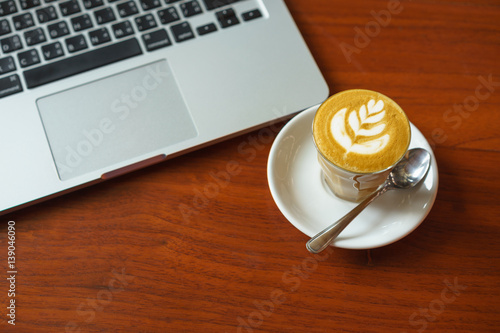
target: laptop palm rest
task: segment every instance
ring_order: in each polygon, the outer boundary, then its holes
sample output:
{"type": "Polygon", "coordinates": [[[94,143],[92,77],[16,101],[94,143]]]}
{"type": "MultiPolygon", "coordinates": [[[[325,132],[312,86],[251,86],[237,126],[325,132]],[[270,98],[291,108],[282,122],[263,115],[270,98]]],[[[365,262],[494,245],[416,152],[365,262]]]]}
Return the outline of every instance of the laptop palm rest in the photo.
{"type": "Polygon", "coordinates": [[[173,74],[166,60],[162,60],[145,66],[140,67],[48,96],[38,99],[37,105],[60,179],[66,180],[122,162],[189,139],[197,136],[197,130],[179,89],[173,74]]]}

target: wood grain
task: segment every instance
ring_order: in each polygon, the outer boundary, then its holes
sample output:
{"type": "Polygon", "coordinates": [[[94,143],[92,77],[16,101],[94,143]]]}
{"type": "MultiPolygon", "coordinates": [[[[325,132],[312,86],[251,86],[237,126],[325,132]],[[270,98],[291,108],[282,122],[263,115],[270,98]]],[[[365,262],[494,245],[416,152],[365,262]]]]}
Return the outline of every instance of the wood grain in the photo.
{"type": "Polygon", "coordinates": [[[379,91],[395,99],[434,147],[439,169],[439,191],[435,205],[422,225],[407,237],[391,245],[363,252],[333,248],[315,258],[304,249],[308,238],[289,223],[276,207],[267,185],[266,166],[271,142],[259,142],[251,153],[242,154],[237,147],[259,136],[256,131],[161,164],[0,217],[0,261],[3,272],[0,285],[1,331],[10,332],[414,332],[500,332],[500,184],[498,177],[500,134],[500,1],[377,1],[287,0],[286,2],[333,93],[350,88],[366,88],[379,91]],[[7,221],[16,221],[16,327],[7,324],[7,221]],[[387,9],[390,4],[399,5],[385,25],[374,26],[374,14],[387,9]],[[357,32],[372,28],[369,41],[355,43],[357,32]],[[359,50],[346,57],[345,45],[359,50]]]}

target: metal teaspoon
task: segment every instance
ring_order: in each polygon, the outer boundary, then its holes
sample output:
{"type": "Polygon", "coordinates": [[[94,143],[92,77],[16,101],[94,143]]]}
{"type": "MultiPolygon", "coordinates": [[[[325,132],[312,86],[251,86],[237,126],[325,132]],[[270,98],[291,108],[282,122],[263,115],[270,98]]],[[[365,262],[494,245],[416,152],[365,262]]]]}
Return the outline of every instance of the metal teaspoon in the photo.
{"type": "Polygon", "coordinates": [[[370,195],[357,206],[343,217],[316,235],[307,242],[306,247],[311,253],[318,253],[324,250],[347,226],[352,220],[372,202],[387,191],[395,189],[408,189],[413,187],[419,183],[425,176],[430,166],[431,156],[429,152],[422,148],[410,149],[403,158],[392,170],[383,186],[378,190],[370,195]]]}

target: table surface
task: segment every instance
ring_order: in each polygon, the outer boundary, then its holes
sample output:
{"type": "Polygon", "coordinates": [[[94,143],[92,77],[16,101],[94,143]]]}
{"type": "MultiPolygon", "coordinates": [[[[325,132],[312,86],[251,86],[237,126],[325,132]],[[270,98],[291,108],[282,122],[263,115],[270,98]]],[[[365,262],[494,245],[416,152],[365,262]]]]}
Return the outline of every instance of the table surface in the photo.
{"type": "Polygon", "coordinates": [[[0,262],[7,267],[8,221],[15,221],[16,243],[16,326],[7,324],[8,284],[6,269],[0,283],[1,331],[24,332],[354,332],[500,332],[500,220],[498,166],[500,162],[500,61],[500,1],[373,1],[287,0],[286,2],[333,93],[350,88],[366,88],[383,92],[397,101],[433,147],[439,168],[439,190],[433,209],[419,228],[402,240],[370,251],[332,248],[316,257],[306,251],[307,237],[286,220],[274,202],[267,183],[266,166],[272,142],[261,142],[252,159],[242,157],[237,146],[258,136],[256,131],[133,173],[1,217],[0,262]],[[204,200],[197,195],[213,182],[210,172],[222,171],[232,159],[239,162],[239,171],[204,200]]]}

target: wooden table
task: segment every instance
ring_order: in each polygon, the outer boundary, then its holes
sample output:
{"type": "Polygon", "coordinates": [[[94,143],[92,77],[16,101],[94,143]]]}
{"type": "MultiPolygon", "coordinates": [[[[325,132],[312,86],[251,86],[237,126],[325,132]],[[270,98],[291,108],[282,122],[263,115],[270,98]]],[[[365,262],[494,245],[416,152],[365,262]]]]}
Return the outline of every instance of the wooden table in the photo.
{"type": "Polygon", "coordinates": [[[18,332],[420,332],[500,332],[500,184],[498,173],[500,162],[500,1],[486,0],[461,2],[443,1],[370,1],[286,0],[289,7],[333,93],[350,88],[368,88],[382,92],[397,100],[434,148],[439,168],[439,191],[433,209],[417,230],[394,244],[371,250],[349,250],[334,248],[315,257],[304,249],[308,238],[285,219],[274,202],[267,185],[266,164],[272,142],[257,141],[253,154],[242,156],[237,147],[256,138],[258,131],[83,190],[1,217],[0,260],[3,272],[0,285],[1,331],[18,332]],[[8,221],[15,221],[17,274],[15,278],[16,326],[7,324],[9,281],[7,271],[8,221]],[[212,175],[226,169],[232,160],[238,163],[229,180],[216,187],[212,175]],[[199,194],[212,185],[209,197],[199,194]]]}

